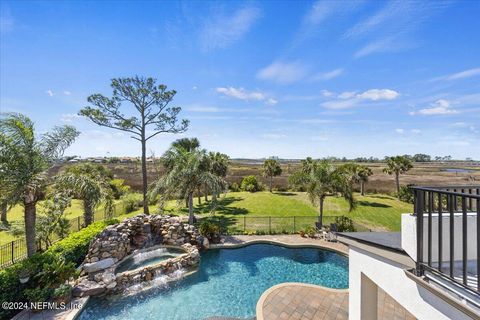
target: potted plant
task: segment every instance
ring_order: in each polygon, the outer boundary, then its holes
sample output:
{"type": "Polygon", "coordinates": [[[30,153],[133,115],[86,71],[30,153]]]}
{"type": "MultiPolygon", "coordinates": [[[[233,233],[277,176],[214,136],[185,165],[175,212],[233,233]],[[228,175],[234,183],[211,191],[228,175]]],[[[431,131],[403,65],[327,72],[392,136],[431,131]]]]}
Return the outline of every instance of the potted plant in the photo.
{"type": "Polygon", "coordinates": [[[22,269],[21,269],[18,274],[19,276],[19,280],[21,284],[23,284],[27,283],[30,278],[30,270],[29,270],[26,268],[22,269]]]}
{"type": "Polygon", "coordinates": [[[57,304],[63,303],[67,304],[71,301],[72,295],[72,286],[68,284],[62,284],[54,290],[53,294],[53,298],[55,302],[59,303],[57,304]]]}
{"type": "Polygon", "coordinates": [[[314,227],[308,227],[306,230],[307,235],[311,238],[315,238],[316,234],[316,231],[314,227]]]}

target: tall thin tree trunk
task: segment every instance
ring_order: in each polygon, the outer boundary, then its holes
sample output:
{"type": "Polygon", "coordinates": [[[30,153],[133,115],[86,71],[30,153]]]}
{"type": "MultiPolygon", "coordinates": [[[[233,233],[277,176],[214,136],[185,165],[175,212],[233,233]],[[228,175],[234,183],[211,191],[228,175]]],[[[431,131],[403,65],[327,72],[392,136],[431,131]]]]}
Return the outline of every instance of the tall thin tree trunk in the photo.
{"type": "Polygon", "coordinates": [[[201,205],[201,195],[200,188],[197,189],[198,195],[197,194],[198,199],[198,204],[201,205]]]}
{"type": "Polygon", "coordinates": [[[193,224],[194,222],[193,205],[193,192],[192,192],[190,193],[189,194],[188,199],[189,217],[189,224],[193,224]]]}
{"type": "Polygon", "coordinates": [[[398,172],[395,173],[396,185],[397,195],[399,196],[400,189],[399,174],[398,172]]]}
{"type": "Polygon", "coordinates": [[[206,203],[208,200],[208,189],[207,185],[204,186],[205,196],[204,194],[205,198],[206,203]]]}
{"type": "Polygon", "coordinates": [[[319,223],[321,228],[323,225],[323,210],[324,202],[324,198],[322,195],[319,200],[319,223]]]}
{"type": "Polygon", "coordinates": [[[1,222],[5,224],[8,224],[7,217],[7,203],[5,202],[3,203],[2,203],[0,208],[1,214],[1,222]]]}
{"type": "Polygon", "coordinates": [[[83,201],[84,211],[84,225],[86,226],[90,225],[93,221],[93,216],[94,212],[93,207],[89,201],[85,200],[83,201]]]}
{"type": "Polygon", "coordinates": [[[143,203],[144,214],[149,214],[149,209],[148,205],[147,192],[148,184],[147,177],[147,173],[146,152],[146,143],[144,133],[143,131],[142,136],[142,183],[143,203]]]}
{"type": "Polygon", "coordinates": [[[25,228],[27,251],[27,256],[30,257],[35,254],[37,250],[36,235],[35,225],[36,223],[36,204],[35,195],[29,192],[24,199],[24,211],[25,209],[24,216],[25,228]]]}
{"type": "Polygon", "coordinates": [[[365,194],[365,181],[362,180],[360,183],[361,185],[361,195],[364,196],[365,194]]]}
{"type": "Polygon", "coordinates": [[[270,193],[272,193],[273,178],[273,176],[270,176],[270,193]]]}

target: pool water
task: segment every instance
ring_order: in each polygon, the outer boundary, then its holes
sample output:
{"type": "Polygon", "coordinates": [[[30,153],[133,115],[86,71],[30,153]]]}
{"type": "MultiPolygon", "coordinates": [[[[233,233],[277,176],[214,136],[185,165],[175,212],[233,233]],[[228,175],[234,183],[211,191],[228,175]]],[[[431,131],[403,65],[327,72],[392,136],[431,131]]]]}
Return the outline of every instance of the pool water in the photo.
{"type": "Polygon", "coordinates": [[[156,249],[137,253],[121,262],[119,266],[116,268],[115,272],[118,273],[136,269],[150,265],[155,264],[168,259],[173,258],[185,253],[185,251],[169,248],[158,248],[156,249]]]}
{"type": "Polygon", "coordinates": [[[166,319],[193,320],[216,316],[247,318],[255,316],[256,303],[266,289],[283,282],[300,282],[314,284],[332,288],[348,288],[348,257],[329,251],[311,248],[290,248],[267,244],[256,244],[236,249],[223,249],[209,250],[201,254],[201,262],[198,271],[168,286],[122,298],[92,298],[80,317],[81,320],[100,319],[166,319]]]}

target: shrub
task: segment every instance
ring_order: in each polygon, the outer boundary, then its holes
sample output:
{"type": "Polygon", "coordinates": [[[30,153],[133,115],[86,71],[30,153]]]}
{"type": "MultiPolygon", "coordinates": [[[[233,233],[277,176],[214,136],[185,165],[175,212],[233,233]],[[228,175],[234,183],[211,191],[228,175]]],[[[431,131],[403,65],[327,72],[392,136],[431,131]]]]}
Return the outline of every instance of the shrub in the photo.
{"type": "Polygon", "coordinates": [[[142,198],[140,194],[132,193],[128,193],[122,197],[122,200],[124,205],[125,213],[127,213],[127,214],[139,209],[142,206],[143,202],[142,198]]]}
{"type": "Polygon", "coordinates": [[[210,240],[213,240],[218,238],[220,233],[220,228],[218,224],[212,222],[207,220],[203,220],[200,224],[199,229],[199,233],[204,236],[210,240]]]}
{"type": "Polygon", "coordinates": [[[314,238],[316,234],[316,229],[314,227],[310,226],[305,229],[305,234],[307,234],[310,238],[314,238]]]}
{"type": "Polygon", "coordinates": [[[124,179],[112,179],[109,183],[110,186],[112,190],[114,198],[117,199],[130,192],[130,186],[124,184],[124,179]]]}
{"type": "MultiPolygon", "coordinates": [[[[77,275],[75,266],[80,264],[83,260],[87,252],[90,241],[108,225],[118,223],[118,220],[112,219],[113,220],[98,221],[79,231],[71,234],[66,238],[55,243],[46,251],[42,253],[38,253],[30,257],[0,271],[0,301],[21,302],[27,301],[38,302],[46,301],[52,295],[54,288],[63,283],[68,279],[77,275]],[[26,284],[20,284],[19,280],[20,276],[29,276],[30,278],[26,284]]],[[[19,311],[2,309],[0,311],[0,319],[10,318],[19,311]]]]}
{"type": "Polygon", "coordinates": [[[338,216],[340,217],[335,217],[335,223],[337,226],[337,231],[340,232],[355,232],[356,230],[353,223],[353,220],[346,216],[338,216]]]}
{"type": "Polygon", "coordinates": [[[229,188],[232,192],[239,192],[241,190],[239,185],[237,185],[239,184],[235,182],[231,184],[229,188]]]}
{"type": "Polygon", "coordinates": [[[119,222],[115,218],[110,220],[98,221],[79,231],[71,234],[67,237],[54,244],[46,251],[62,258],[68,262],[72,262],[76,265],[79,265],[83,260],[87,253],[89,244],[91,240],[107,226],[119,222]]]}
{"type": "Polygon", "coordinates": [[[30,302],[46,302],[50,297],[52,293],[52,289],[48,288],[40,288],[36,287],[38,288],[25,289],[24,291],[24,295],[26,299],[30,302]]]}
{"type": "MultiPolygon", "coordinates": [[[[47,253],[38,253],[33,256],[17,263],[0,271],[0,301],[17,302],[22,302],[26,301],[30,298],[42,298],[41,292],[30,292],[26,290],[38,287],[38,279],[34,276],[42,271],[44,265],[51,263],[56,259],[54,255],[47,253]],[[20,284],[19,278],[27,275],[30,277],[29,281],[25,284],[20,284]]],[[[11,310],[0,308],[0,319],[8,319],[18,312],[20,310],[11,310]]],[[[35,301],[42,301],[40,300],[32,300],[35,301]]]]}
{"type": "Polygon", "coordinates": [[[261,190],[259,184],[255,176],[252,175],[244,177],[241,184],[241,188],[243,191],[254,192],[261,190]]]}
{"type": "Polygon", "coordinates": [[[399,200],[409,203],[413,204],[414,202],[414,195],[411,189],[410,188],[411,185],[406,185],[408,186],[402,186],[401,185],[400,190],[396,196],[398,196],[399,200]]]}

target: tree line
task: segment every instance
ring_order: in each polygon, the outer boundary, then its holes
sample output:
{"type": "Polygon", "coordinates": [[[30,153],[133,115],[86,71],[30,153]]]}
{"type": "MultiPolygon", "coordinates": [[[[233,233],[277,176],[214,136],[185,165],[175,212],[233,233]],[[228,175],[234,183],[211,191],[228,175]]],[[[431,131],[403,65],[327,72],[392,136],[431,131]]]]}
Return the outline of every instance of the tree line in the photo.
{"type": "MultiPolygon", "coordinates": [[[[139,142],[141,150],[143,212],[149,214],[149,199],[160,197],[160,207],[171,199],[184,200],[189,212],[189,222],[194,224],[193,198],[196,193],[200,199],[202,193],[208,202],[208,194],[212,196],[211,205],[215,207],[219,195],[227,190],[228,186],[225,180],[229,164],[228,156],[218,152],[209,152],[202,148],[197,138],[185,138],[174,141],[160,159],[165,171],[152,185],[148,183],[146,160],[146,145],[151,138],[163,133],[182,133],[188,129],[188,120],[178,118],[182,108],[169,106],[176,93],[162,84],[157,85],[155,79],[138,77],[111,79],[112,97],[107,97],[101,94],[90,95],[87,99],[90,105],[80,110],[79,114],[89,119],[97,125],[130,133],[131,138],[139,142]],[[121,111],[122,104],[129,104],[131,112],[125,113],[121,111]]],[[[33,121],[24,115],[13,113],[1,114],[0,123],[0,206],[4,218],[8,209],[19,203],[24,207],[24,222],[28,257],[37,252],[37,205],[40,200],[46,199],[47,220],[43,220],[44,224],[51,226],[45,230],[38,229],[40,233],[52,232],[52,228],[60,228],[65,225],[62,214],[73,198],[83,200],[84,225],[92,223],[94,209],[102,202],[107,213],[111,212],[114,196],[114,188],[111,183],[111,177],[104,167],[87,163],[68,167],[52,178],[48,178],[47,171],[61,159],[65,150],[73,143],[81,132],[68,125],[55,127],[48,133],[37,137],[33,121]]],[[[340,195],[348,201],[352,210],[356,206],[352,186],[357,182],[361,187],[361,193],[364,194],[364,186],[372,172],[367,166],[349,163],[336,167],[328,160],[315,160],[308,158],[302,161],[301,169],[290,177],[290,183],[307,192],[312,202],[319,204],[320,223],[323,212],[323,204],[326,197],[340,195]]],[[[399,176],[412,168],[411,159],[405,156],[388,157],[385,172],[396,176],[397,193],[400,189],[399,176]]],[[[267,159],[263,165],[263,176],[269,179],[269,192],[273,192],[273,178],[282,174],[281,166],[276,159],[267,159]]]]}

